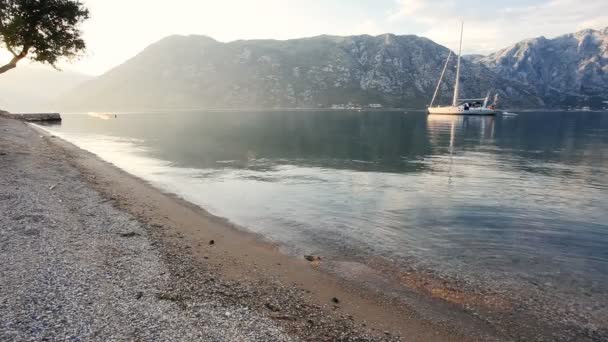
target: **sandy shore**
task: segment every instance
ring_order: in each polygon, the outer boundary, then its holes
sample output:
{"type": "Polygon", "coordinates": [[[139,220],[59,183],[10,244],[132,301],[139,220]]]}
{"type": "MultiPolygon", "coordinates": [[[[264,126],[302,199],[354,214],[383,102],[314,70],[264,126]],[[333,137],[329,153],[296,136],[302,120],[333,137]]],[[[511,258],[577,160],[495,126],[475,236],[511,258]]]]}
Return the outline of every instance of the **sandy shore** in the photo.
{"type": "Polygon", "coordinates": [[[0,218],[1,265],[0,340],[56,339],[117,340],[217,340],[268,341],[272,340],[351,341],[401,340],[408,341],[490,341],[539,340],[550,334],[541,330],[526,333],[527,338],[512,329],[497,327],[469,311],[466,295],[454,289],[433,287],[433,296],[424,295],[430,281],[411,274],[402,280],[410,290],[400,301],[389,294],[362,288],[323,271],[318,262],[285,256],[274,246],[187,202],[165,193],[70,144],[17,121],[0,118],[0,164],[3,173],[0,184],[0,210],[7,213],[0,218]]]}

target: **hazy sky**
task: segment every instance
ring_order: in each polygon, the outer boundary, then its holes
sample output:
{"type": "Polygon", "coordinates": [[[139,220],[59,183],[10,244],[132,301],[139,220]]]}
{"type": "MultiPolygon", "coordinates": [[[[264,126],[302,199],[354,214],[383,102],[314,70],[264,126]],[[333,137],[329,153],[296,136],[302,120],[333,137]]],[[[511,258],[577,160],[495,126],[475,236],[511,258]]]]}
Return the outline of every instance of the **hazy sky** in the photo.
{"type": "Polygon", "coordinates": [[[83,27],[88,50],[82,59],[63,68],[90,74],[100,74],[130,58],[151,43],[171,34],[204,34],[221,41],[258,38],[286,39],[324,34],[348,35],[355,34],[379,34],[388,32],[400,34],[415,34],[427,37],[452,49],[457,49],[458,20],[465,20],[465,42],[464,49],[466,53],[488,53],[523,39],[542,35],[551,37],[585,28],[600,28],[608,26],[608,0],[372,0],[174,0],[170,1],[150,0],[83,0],[91,11],[91,18],[83,27]]]}

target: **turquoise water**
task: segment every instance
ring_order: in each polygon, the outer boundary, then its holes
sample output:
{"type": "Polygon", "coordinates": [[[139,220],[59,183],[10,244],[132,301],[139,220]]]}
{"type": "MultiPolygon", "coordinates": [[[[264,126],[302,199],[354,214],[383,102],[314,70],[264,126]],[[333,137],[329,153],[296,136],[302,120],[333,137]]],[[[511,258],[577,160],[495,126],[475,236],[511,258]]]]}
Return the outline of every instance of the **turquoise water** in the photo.
{"type": "Polygon", "coordinates": [[[577,288],[605,300],[608,276],[608,113],[530,112],[492,117],[429,116],[415,112],[217,112],[139,113],[111,115],[64,115],[63,124],[46,128],[124,169],[275,242],[294,255],[319,254],[330,260],[363,262],[379,258],[399,268],[424,268],[448,277],[465,278],[478,283],[559,287],[575,299],[577,288]]]}

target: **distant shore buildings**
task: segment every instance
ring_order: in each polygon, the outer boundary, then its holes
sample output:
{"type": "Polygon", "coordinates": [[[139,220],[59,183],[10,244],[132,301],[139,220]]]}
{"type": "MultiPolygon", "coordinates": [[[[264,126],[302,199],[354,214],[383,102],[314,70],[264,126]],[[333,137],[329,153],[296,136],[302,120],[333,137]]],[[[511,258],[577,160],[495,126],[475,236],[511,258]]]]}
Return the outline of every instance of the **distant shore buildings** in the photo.
{"type": "Polygon", "coordinates": [[[348,104],[334,104],[330,106],[331,109],[336,110],[360,110],[364,108],[375,109],[380,109],[385,107],[382,104],[374,103],[369,104],[365,106],[357,105],[359,104],[354,104],[349,102],[348,104]]]}

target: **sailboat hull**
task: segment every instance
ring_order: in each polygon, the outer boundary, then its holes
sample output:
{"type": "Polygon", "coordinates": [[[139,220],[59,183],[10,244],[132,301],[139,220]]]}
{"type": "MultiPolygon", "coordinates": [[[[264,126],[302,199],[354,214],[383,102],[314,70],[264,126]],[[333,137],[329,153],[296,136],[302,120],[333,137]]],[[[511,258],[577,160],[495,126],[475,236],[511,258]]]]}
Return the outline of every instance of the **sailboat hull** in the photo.
{"type": "Polygon", "coordinates": [[[436,114],[459,115],[495,115],[496,113],[495,111],[488,108],[470,108],[466,110],[461,106],[440,106],[436,107],[428,107],[428,114],[436,114]]]}

